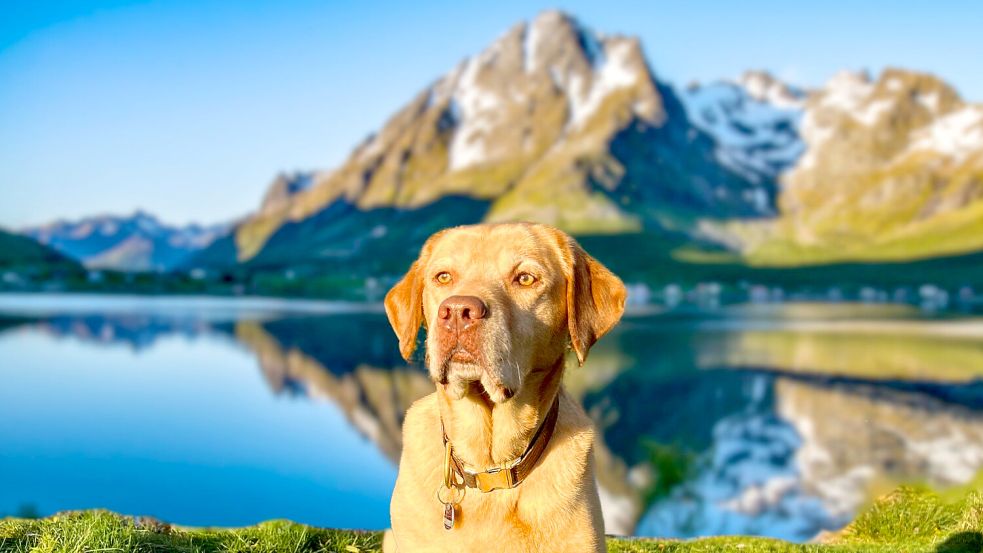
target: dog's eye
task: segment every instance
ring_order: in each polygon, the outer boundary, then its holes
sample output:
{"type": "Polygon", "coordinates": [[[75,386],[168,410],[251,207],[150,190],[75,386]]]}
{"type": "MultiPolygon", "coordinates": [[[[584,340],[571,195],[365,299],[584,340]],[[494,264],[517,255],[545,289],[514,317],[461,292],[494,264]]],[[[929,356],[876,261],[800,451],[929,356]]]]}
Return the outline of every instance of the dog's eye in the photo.
{"type": "Polygon", "coordinates": [[[447,284],[451,282],[452,278],[449,272],[444,271],[437,274],[434,278],[435,282],[442,284],[447,284]]]}
{"type": "Polygon", "coordinates": [[[530,286],[535,283],[537,279],[532,275],[528,273],[520,273],[515,280],[519,285],[524,286],[530,286]]]}

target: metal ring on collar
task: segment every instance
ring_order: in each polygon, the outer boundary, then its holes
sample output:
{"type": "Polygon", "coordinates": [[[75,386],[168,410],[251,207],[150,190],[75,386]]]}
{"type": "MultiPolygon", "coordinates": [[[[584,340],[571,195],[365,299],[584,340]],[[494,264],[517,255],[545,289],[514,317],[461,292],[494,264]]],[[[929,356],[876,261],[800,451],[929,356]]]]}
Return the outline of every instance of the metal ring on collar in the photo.
{"type": "Polygon", "coordinates": [[[440,485],[436,491],[436,497],[439,502],[444,505],[451,504],[460,504],[463,500],[466,495],[467,489],[466,487],[461,487],[447,488],[446,486],[440,485]],[[461,495],[454,500],[445,501],[441,496],[441,489],[453,490],[461,495]]]}

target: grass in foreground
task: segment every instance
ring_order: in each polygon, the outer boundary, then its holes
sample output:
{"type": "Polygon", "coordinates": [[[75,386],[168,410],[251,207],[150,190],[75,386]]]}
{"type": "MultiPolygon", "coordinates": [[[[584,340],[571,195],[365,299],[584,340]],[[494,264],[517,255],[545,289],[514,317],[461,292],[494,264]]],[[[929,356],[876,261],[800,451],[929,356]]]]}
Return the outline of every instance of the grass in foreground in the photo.
{"type": "MultiPolygon", "coordinates": [[[[367,553],[381,551],[381,533],[320,529],[284,521],[274,521],[247,528],[222,530],[177,528],[149,519],[125,517],[104,511],[86,511],[58,515],[41,520],[13,519],[0,520],[0,551],[13,553],[96,552],[198,553],[219,552],[367,553]]],[[[983,494],[975,490],[958,499],[952,500],[922,489],[902,488],[878,501],[841,532],[826,537],[822,543],[796,544],[764,538],[720,537],[685,541],[608,538],[608,549],[613,553],[747,551],[787,552],[902,552],[983,553],[983,494]]]]}

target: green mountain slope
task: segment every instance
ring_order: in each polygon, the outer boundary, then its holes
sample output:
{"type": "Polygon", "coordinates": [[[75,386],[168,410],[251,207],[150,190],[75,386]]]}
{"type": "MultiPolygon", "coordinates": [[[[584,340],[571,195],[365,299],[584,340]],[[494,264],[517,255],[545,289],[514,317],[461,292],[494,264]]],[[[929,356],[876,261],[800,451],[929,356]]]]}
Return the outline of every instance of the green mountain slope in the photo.
{"type": "Polygon", "coordinates": [[[0,271],[35,275],[36,274],[48,274],[56,272],[82,273],[82,268],[78,263],[55,251],[27,237],[10,233],[0,230],[0,271]]]}

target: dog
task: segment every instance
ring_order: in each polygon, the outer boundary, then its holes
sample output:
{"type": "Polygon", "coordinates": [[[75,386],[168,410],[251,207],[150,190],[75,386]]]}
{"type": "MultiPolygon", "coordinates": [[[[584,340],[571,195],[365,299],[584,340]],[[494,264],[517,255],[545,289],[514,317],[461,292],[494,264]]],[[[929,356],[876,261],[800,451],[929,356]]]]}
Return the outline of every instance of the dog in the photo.
{"type": "Polygon", "coordinates": [[[558,229],[528,222],[453,227],[431,235],[404,277],[387,293],[384,306],[404,359],[412,359],[421,327],[426,328],[425,363],[437,391],[415,402],[404,416],[402,453],[391,503],[391,528],[384,537],[384,551],[404,553],[431,552],[605,552],[604,529],[593,464],[593,425],[581,407],[563,390],[562,381],[567,353],[571,348],[582,366],[592,345],[621,319],[627,292],[620,279],[582,249],[574,239],[558,229]]]}

